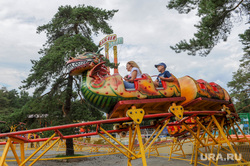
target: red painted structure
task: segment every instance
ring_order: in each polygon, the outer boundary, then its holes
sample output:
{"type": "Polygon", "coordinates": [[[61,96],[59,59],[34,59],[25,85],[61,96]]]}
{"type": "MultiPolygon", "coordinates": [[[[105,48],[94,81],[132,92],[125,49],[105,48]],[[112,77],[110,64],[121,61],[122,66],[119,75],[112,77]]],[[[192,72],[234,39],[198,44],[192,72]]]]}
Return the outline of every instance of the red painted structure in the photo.
{"type": "MultiPolygon", "coordinates": [[[[127,117],[122,117],[124,118],[119,118],[103,120],[87,122],[82,123],[68,124],[59,126],[47,127],[16,132],[6,133],[0,134],[0,137],[10,137],[17,138],[24,141],[25,143],[34,142],[39,142],[48,140],[48,138],[32,139],[27,139],[19,135],[23,135],[25,134],[41,132],[54,130],[62,139],[66,139],[73,138],[89,136],[98,135],[98,127],[102,124],[117,123],[130,122],[134,121],[131,118],[127,117]],[[82,134],[70,135],[65,136],[61,134],[60,129],[73,128],[83,126],[88,126],[90,125],[97,125],[96,131],[94,132],[82,134]]],[[[184,116],[188,117],[188,116],[209,115],[225,115],[226,113],[227,112],[217,111],[193,111],[189,112],[184,112],[184,116]]],[[[162,122],[174,116],[172,113],[163,113],[159,114],[145,115],[144,118],[145,120],[150,119],[161,119],[162,122]]],[[[124,131],[128,131],[128,129],[122,129],[118,130],[112,130],[106,131],[109,133],[118,133],[124,131]]],[[[152,125],[148,126],[142,126],[140,127],[141,129],[158,127],[156,126],[158,125],[152,125]]],[[[171,123],[166,126],[181,125],[181,120],[179,123],[171,124],[171,123]]],[[[0,142],[0,145],[4,145],[6,143],[4,142],[0,142]]],[[[238,115],[233,113],[233,117],[234,116],[238,117],[238,115]]],[[[60,137],[55,137],[52,139],[56,139],[60,137]]],[[[193,123],[185,123],[188,124],[195,124],[193,123]]],[[[186,120],[185,118],[182,120],[186,120]]],[[[102,132],[100,131],[100,133],[104,133],[102,132]]]]}

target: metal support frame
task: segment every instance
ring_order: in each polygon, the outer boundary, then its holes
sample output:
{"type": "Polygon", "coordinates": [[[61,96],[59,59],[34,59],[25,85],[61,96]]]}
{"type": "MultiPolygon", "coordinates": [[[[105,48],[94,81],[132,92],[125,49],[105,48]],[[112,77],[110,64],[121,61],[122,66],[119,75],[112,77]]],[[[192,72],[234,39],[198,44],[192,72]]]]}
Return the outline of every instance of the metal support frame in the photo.
{"type": "Polygon", "coordinates": [[[172,143],[170,151],[169,160],[172,158],[177,159],[181,157],[186,158],[185,152],[183,151],[183,147],[182,149],[184,142],[185,144],[185,139],[181,139],[175,138],[174,139],[172,143]],[[173,153],[174,154],[180,155],[178,156],[176,156],[172,157],[173,153]],[[177,152],[181,152],[182,153],[177,153],[177,152]]]}
{"type": "MultiPolygon", "coordinates": [[[[215,154],[216,157],[214,161],[212,158],[208,158],[208,165],[218,165],[219,157],[220,153],[231,153],[233,154],[240,153],[236,145],[235,142],[246,142],[250,144],[249,138],[241,131],[242,136],[237,135],[233,138],[229,133],[229,129],[234,128],[234,124],[238,126],[236,122],[237,118],[233,118],[231,113],[229,117],[227,111],[216,114],[217,113],[210,112],[209,114],[203,115],[193,113],[195,120],[195,127],[191,128],[185,120],[191,117],[186,117],[178,122],[193,136],[194,140],[193,142],[194,146],[191,159],[185,159],[185,152],[182,151],[182,145],[187,142],[176,141],[179,139],[175,137],[170,150],[169,160],[172,158],[182,160],[186,160],[190,161],[190,164],[194,164],[196,166],[197,164],[206,165],[202,161],[198,159],[200,154],[206,157],[206,153],[215,154]],[[180,156],[172,157],[176,150],[180,152],[180,156]],[[204,148],[205,152],[201,150],[204,148]],[[233,149],[232,145],[235,145],[233,149]]],[[[242,158],[241,160],[237,160],[238,164],[244,164],[248,162],[242,158]]],[[[165,156],[153,155],[159,157],[168,158],[165,156]]],[[[176,126],[179,123],[175,123],[176,126]]],[[[173,123],[170,124],[173,125],[173,123]]]]}
{"type": "MultiPolygon", "coordinates": [[[[53,134],[48,140],[43,143],[43,145],[42,145],[25,160],[25,156],[24,141],[16,138],[11,137],[9,138],[8,139],[0,161],[0,165],[6,165],[5,161],[9,148],[10,147],[13,153],[17,163],[20,166],[25,166],[26,163],[38,152],[50,141],[54,138],[56,134],[53,134]],[[21,161],[20,161],[15,149],[13,145],[14,142],[16,142],[20,143],[21,161]]],[[[58,142],[60,138],[59,138],[51,145],[36,159],[30,164],[30,166],[34,164],[40,158],[52,147],[58,142]]]]}
{"type": "MultiPolygon", "coordinates": [[[[88,122],[72,124],[29,130],[10,133],[0,134],[0,137],[9,137],[6,143],[2,156],[0,159],[0,165],[8,165],[5,161],[9,149],[11,149],[18,165],[25,165],[40,149],[45,149],[44,153],[38,156],[31,164],[32,165],[36,162],[61,139],[75,138],[95,135],[99,135],[120,152],[128,158],[128,166],[132,166],[131,161],[135,159],[141,159],[143,166],[147,165],[145,153],[151,150],[153,144],[166,126],[174,124],[169,124],[170,118],[175,116],[174,113],[164,113],[160,114],[144,115],[144,110],[133,107],[126,112],[128,117],[88,122]],[[74,135],[63,136],[59,131],[61,129],[83,126],[88,126],[96,124],[97,128],[96,132],[74,135]],[[44,131],[48,131],[53,130],[56,132],[49,138],[33,139],[31,140],[18,137],[18,135],[33,133],[44,131]],[[25,158],[25,152],[24,143],[36,142],[40,142],[45,141],[35,152],[26,159],[25,158]],[[116,124],[114,123],[132,122],[127,128],[107,131],[102,128],[101,125],[107,123],[116,124]],[[109,133],[114,133],[121,132],[124,131],[129,131],[129,143],[128,147],[124,145],[109,133]],[[141,134],[141,128],[155,128],[154,132],[148,140],[143,145],[143,140],[141,134]],[[148,126],[140,126],[143,119],[163,119],[154,125],[148,126]],[[21,157],[21,161],[18,157],[13,144],[20,143],[21,157]],[[134,150],[138,147],[134,146],[136,138],[139,143],[139,150],[134,150]],[[117,146],[108,139],[109,138],[116,142],[117,146]],[[49,145],[48,144],[52,140],[56,140],[49,145]],[[48,146],[46,150],[44,147],[48,146]]],[[[245,139],[250,143],[246,136],[243,134],[243,139],[236,135],[236,139],[229,136],[228,131],[229,129],[225,127],[233,127],[233,123],[237,125],[235,121],[228,123],[232,126],[228,126],[227,111],[198,111],[182,112],[181,107],[178,107],[179,112],[176,112],[177,106],[173,105],[170,109],[174,110],[178,117],[194,117],[196,116],[202,119],[196,118],[196,123],[191,125],[196,125],[195,130],[191,127],[189,123],[185,122],[185,118],[175,125],[183,125],[195,139],[195,145],[191,160],[191,163],[195,164],[200,163],[198,160],[198,153],[202,154],[203,153],[200,148],[204,147],[210,152],[217,148],[217,154],[223,150],[236,153],[231,144],[231,141],[245,139]],[[210,118],[209,121],[204,121],[204,116],[210,118]],[[229,148],[222,146],[225,142],[229,148]],[[214,133],[219,132],[218,136],[214,133]]],[[[184,141],[178,140],[172,145],[171,155],[178,151],[182,152],[182,157],[186,157],[182,148],[184,141]]],[[[218,161],[209,160],[209,165],[213,164],[217,165],[218,161]]],[[[229,116],[234,116],[232,112],[229,116]]],[[[171,156],[170,158],[175,158],[171,156]]]]}
{"type": "Polygon", "coordinates": [[[170,119],[171,116],[167,117],[164,122],[164,123],[159,125],[155,131],[148,140],[148,141],[143,144],[143,140],[141,134],[140,124],[142,121],[144,114],[144,110],[142,109],[136,109],[134,106],[133,108],[127,111],[127,115],[133,119],[134,123],[132,123],[129,127],[129,142],[128,147],[125,146],[110,134],[101,127],[99,127],[100,131],[104,132],[103,133],[103,134],[99,132],[98,135],[100,136],[119,151],[128,158],[128,162],[127,165],[129,166],[133,165],[131,163],[132,160],[141,158],[143,166],[147,166],[146,158],[145,154],[150,148],[155,141],[159,136],[168,123],[170,119]],[[139,150],[136,154],[134,145],[136,137],[136,136],[139,143],[139,150]],[[109,138],[116,142],[116,143],[120,145],[118,146],[111,142],[108,138],[109,138]],[[152,140],[153,135],[157,132],[158,132],[156,136],[152,140]],[[107,139],[104,135],[105,133],[108,137],[107,139]]]}
{"type": "MultiPolygon", "coordinates": [[[[201,123],[196,117],[197,126],[198,124],[197,129],[198,128],[196,133],[190,130],[188,126],[184,124],[196,140],[191,160],[191,164],[193,164],[196,166],[199,162],[199,164],[206,165],[205,164],[198,160],[198,154],[205,156],[205,152],[203,152],[199,149],[204,148],[206,148],[206,153],[208,149],[209,154],[210,153],[214,153],[214,149],[217,149],[215,161],[210,158],[208,158],[209,162],[208,166],[212,165],[210,164],[218,165],[219,153],[222,152],[224,153],[228,152],[237,155],[236,151],[239,153],[239,151],[238,150],[233,148],[231,143],[235,144],[234,143],[232,138],[230,138],[228,131],[234,123],[230,123],[230,127],[229,125],[228,128],[224,128],[226,119],[226,116],[220,116],[216,118],[215,115],[211,115],[211,120],[209,123],[205,124],[201,123]],[[225,142],[228,147],[227,149],[225,146],[225,142]],[[218,134],[216,137],[216,132],[218,132],[218,134]],[[214,134],[211,131],[213,130],[214,134]]],[[[247,161],[243,159],[241,160],[237,160],[238,163],[246,162],[247,161]]],[[[250,141],[244,136],[245,141],[248,142],[250,141]]],[[[245,134],[242,132],[243,136],[245,134]]]]}

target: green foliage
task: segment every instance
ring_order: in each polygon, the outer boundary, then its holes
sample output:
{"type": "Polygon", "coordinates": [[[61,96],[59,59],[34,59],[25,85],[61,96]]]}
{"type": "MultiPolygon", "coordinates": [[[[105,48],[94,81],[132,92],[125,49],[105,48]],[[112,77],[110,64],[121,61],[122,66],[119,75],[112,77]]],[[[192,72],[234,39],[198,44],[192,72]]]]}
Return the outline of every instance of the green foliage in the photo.
{"type": "Polygon", "coordinates": [[[105,61],[105,65],[108,67],[113,68],[118,68],[118,67],[120,63],[119,62],[116,66],[116,64],[109,61],[109,59],[108,59],[104,57],[103,56],[102,60],[105,61]]]}
{"type": "Polygon", "coordinates": [[[80,120],[81,121],[91,121],[98,120],[102,119],[103,113],[93,107],[92,107],[83,101],[80,101],[78,100],[72,103],[72,110],[74,110],[74,111],[71,115],[72,119],[76,122],[80,120]]]}
{"type": "MultiPolygon", "coordinates": [[[[31,112],[35,111],[44,114],[50,114],[50,117],[58,117],[56,124],[60,124],[73,122],[74,119],[70,112],[75,108],[70,108],[71,100],[77,98],[77,91],[79,91],[79,86],[73,86],[73,78],[65,73],[65,62],[71,57],[75,57],[80,54],[87,51],[95,52],[99,48],[94,43],[91,37],[100,33],[98,32],[108,33],[108,34],[113,32],[107,21],[111,19],[118,10],[108,10],[110,11],[89,6],[80,5],[76,7],[72,7],[68,5],[59,7],[58,11],[49,23],[37,28],[37,33],[45,32],[47,36],[47,41],[39,52],[43,56],[38,60],[31,60],[33,66],[31,70],[31,73],[27,79],[22,82],[25,84],[21,88],[27,89],[35,87],[34,97],[36,97],[29,105],[27,109],[31,112]],[[59,119],[67,119],[64,122],[59,119]],[[44,94],[47,90],[48,93],[44,94]],[[62,115],[62,110],[64,111],[62,115]]],[[[74,79],[79,82],[79,76],[74,79]]]]}
{"type": "Polygon", "coordinates": [[[80,5],[76,7],[72,7],[67,5],[59,7],[58,11],[49,23],[38,27],[37,30],[38,33],[45,32],[47,35],[47,41],[44,45],[44,48],[38,52],[43,55],[39,60],[32,60],[33,68],[32,66],[31,73],[27,79],[22,82],[25,84],[22,88],[28,88],[37,87],[34,93],[39,96],[49,87],[52,85],[52,89],[54,92],[63,87],[66,86],[64,71],[65,71],[65,61],[82,53],[87,51],[96,52],[98,47],[93,43],[91,36],[99,34],[99,31],[109,34],[113,32],[111,28],[108,25],[107,20],[110,20],[114,15],[117,10],[111,10],[109,11],[89,6],[80,5]]]}
{"type": "Polygon", "coordinates": [[[9,110],[10,112],[9,106],[10,108],[10,100],[8,98],[8,92],[4,91],[5,90],[0,90],[0,115],[3,115],[8,114],[9,110]]]}
{"type": "Polygon", "coordinates": [[[243,34],[238,35],[240,36],[241,40],[240,40],[244,46],[243,50],[244,50],[245,53],[240,61],[241,63],[239,68],[236,73],[235,71],[233,74],[233,80],[229,82],[228,83],[228,87],[232,88],[231,89],[231,95],[235,104],[236,109],[239,113],[240,111],[245,112],[250,112],[250,29],[249,29],[243,34]]]}
{"type": "MultiPolygon", "coordinates": [[[[60,6],[57,13],[54,16],[50,22],[37,28],[37,33],[45,32],[47,36],[47,40],[43,47],[39,52],[42,56],[39,60],[32,60],[31,62],[33,66],[27,79],[23,81],[24,85],[20,88],[27,89],[35,87],[34,95],[34,99],[22,109],[22,113],[48,115],[47,119],[45,120],[53,122],[53,125],[58,125],[71,123],[82,118],[91,119],[90,116],[94,116],[98,117],[100,113],[99,114],[94,111],[90,113],[87,107],[79,104],[77,100],[77,94],[80,89],[78,85],[73,85],[73,80],[78,81],[80,77],[76,77],[74,78],[66,73],[65,62],[71,57],[75,57],[85,52],[97,52],[98,47],[92,40],[92,35],[97,35],[101,32],[107,34],[113,33],[113,31],[106,21],[111,19],[118,10],[105,10],[90,6],[81,5],[74,7],[67,5],[65,6],[60,6]]],[[[66,155],[72,155],[73,144],[72,140],[66,140],[67,148],[66,155]]],[[[39,125],[37,120],[29,121],[28,126],[33,127],[39,125]]],[[[64,130],[62,134],[70,134],[75,131],[69,130],[64,130]]]]}
{"type": "Polygon", "coordinates": [[[178,43],[174,46],[170,46],[177,54],[183,51],[187,51],[189,55],[196,55],[197,53],[201,56],[207,56],[216,44],[217,44],[221,41],[226,41],[228,36],[230,33],[233,26],[233,22],[237,17],[240,21],[244,15],[249,16],[250,6],[248,1],[243,0],[239,1],[235,0],[170,0],[167,6],[168,9],[175,9],[182,14],[186,14],[193,10],[197,10],[197,14],[201,19],[197,25],[195,25],[198,31],[194,34],[194,38],[190,39],[189,41],[183,40],[178,43]]]}
{"type": "Polygon", "coordinates": [[[22,118],[20,115],[20,111],[23,106],[28,102],[32,99],[31,98],[27,92],[23,91],[22,90],[19,94],[18,91],[14,89],[9,91],[5,88],[2,88],[0,91],[0,121],[2,121],[1,125],[0,123],[0,128],[1,132],[4,132],[10,130],[10,126],[16,125],[20,123],[20,122],[24,122],[27,118],[28,117],[22,118]]]}

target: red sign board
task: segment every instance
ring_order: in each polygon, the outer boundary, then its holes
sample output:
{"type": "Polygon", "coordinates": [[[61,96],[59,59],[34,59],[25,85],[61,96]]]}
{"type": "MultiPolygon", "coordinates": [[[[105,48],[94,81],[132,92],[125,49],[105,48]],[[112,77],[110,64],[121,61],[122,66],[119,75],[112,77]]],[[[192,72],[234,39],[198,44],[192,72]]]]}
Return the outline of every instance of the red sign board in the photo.
{"type": "Polygon", "coordinates": [[[99,43],[99,47],[100,47],[107,43],[107,42],[116,41],[117,39],[117,38],[116,34],[111,34],[113,35],[109,35],[103,38],[99,43]]]}

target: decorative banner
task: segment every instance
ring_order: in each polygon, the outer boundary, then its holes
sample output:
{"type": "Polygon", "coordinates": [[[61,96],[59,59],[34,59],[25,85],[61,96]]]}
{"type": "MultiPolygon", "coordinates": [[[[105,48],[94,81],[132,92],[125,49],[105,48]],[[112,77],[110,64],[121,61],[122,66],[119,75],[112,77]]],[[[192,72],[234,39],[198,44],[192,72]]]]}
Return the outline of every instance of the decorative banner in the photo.
{"type": "Polygon", "coordinates": [[[99,43],[99,47],[101,47],[102,46],[108,42],[116,41],[117,39],[117,38],[116,34],[111,34],[113,35],[108,35],[102,39],[99,43]]]}
{"type": "Polygon", "coordinates": [[[119,44],[123,44],[123,37],[119,37],[119,38],[116,39],[118,40],[111,42],[109,42],[109,48],[110,48],[119,44]]]}

